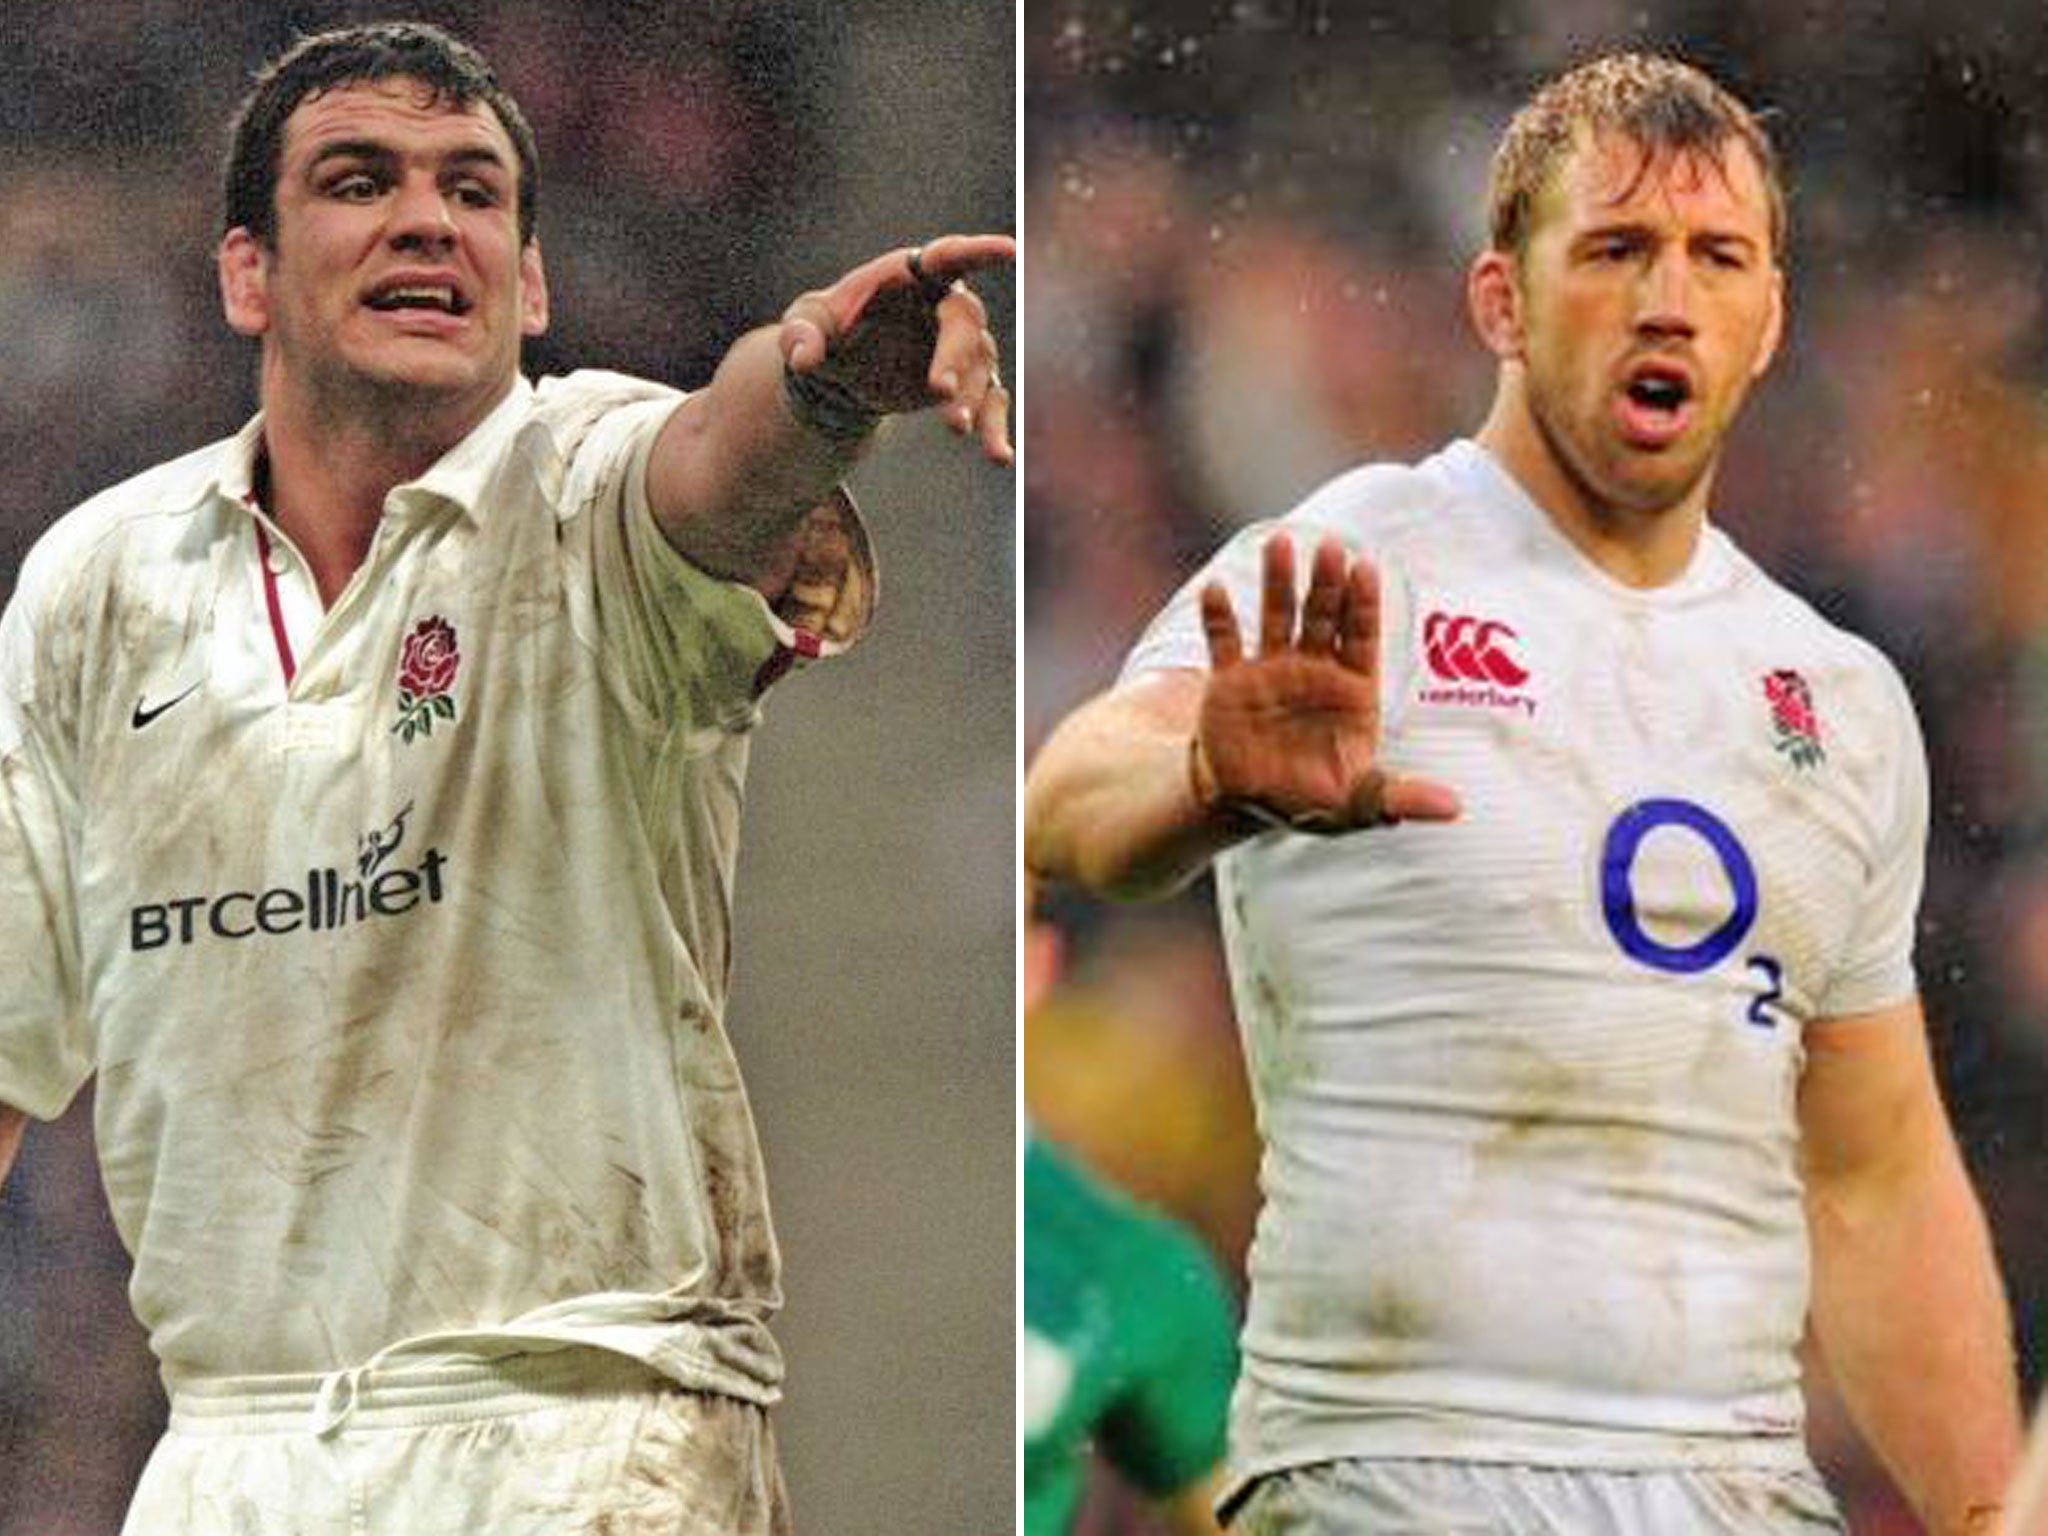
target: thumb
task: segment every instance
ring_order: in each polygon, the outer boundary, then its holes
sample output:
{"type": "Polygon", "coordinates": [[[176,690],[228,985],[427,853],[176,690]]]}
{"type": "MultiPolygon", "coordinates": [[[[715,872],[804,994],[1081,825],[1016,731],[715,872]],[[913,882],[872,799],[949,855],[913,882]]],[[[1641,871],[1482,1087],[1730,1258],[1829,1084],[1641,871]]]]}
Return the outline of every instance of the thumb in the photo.
{"type": "Polygon", "coordinates": [[[1462,804],[1456,790],[1440,782],[1423,778],[1386,775],[1375,786],[1369,777],[1352,796],[1352,812],[1376,811],[1378,820],[1400,821],[1446,822],[1458,819],[1462,813],[1462,804]],[[1361,806],[1360,801],[1369,799],[1373,803],[1361,806]]]}
{"type": "Polygon", "coordinates": [[[802,319],[783,321],[779,342],[783,360],[794,373],[811,372],[823,359],[827,350],[826,338],[814,322],[802,319]]]}

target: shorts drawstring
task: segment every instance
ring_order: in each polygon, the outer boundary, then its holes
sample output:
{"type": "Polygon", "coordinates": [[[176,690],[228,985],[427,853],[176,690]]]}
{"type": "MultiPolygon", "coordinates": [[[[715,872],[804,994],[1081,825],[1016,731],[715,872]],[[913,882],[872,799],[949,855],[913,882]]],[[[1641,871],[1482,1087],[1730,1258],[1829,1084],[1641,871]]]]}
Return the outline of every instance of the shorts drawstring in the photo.
{"type": "Polygon", "coordinates": [[[363,1373],[370,1368],[368,1364],[332,1371],[321,1377],[310,1416],[310,1430],[317,1438],[327,1438],[339,1432],[353,1414],[357,1405],[363,1373]]]}

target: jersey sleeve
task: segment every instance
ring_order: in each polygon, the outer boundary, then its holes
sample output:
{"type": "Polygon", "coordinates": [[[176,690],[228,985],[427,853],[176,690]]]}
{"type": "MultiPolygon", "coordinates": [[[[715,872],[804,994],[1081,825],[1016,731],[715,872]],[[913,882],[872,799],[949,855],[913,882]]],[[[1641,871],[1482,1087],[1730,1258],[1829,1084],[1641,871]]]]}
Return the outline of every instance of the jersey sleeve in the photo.
{"type": "Polygon", "coordinates": [[[596,625],[627,689],[655,715],[693,728],[730,732],[751,726],[761,694],[794,665],[838,654],[856,643],[870,623],[876,591],[875,561],[865,527],[849,495],[839,487],[793,530],[772,591],[705,573],[672,546],[654,518],[647,491],[648,462],[658,431],[684,397],[679,391],[618,375],[589,372],[542,384],[542,407],[569,448],[563,511],[587,551],[596,625]]]}
{"type": "Polygon", "coordinates": [[[1207,1474],[1223,1460],[1229,1399],[1236,1375],[1235,1311],[1215,1265],[1197,1239],[1179,1229],[1153,1219],[1133,1231],[1123,1275],[1122,1307],[1132,1358],[1127,1387],[1103,1419],[1099,1437],[1100,1450],[1134,1485],[1155,1498],[1170,1496],[1207,1474]]]}
{"type": "Polygon", "coordinates": [[[93,1051],[82,1004],[70,829],[75,823],[61,720],[62,690],[50,686],[63,662],[44,653],[37,634],[46,577],[33,557],[0,623],[0,976],[0,1102],[43,1120],[60,1115],[93,1070],[93,1051]]]}
{"type": "Polygon", "coordinates": [[[1307,592],[1315,549],[1327,538],[1336,538],[1351,556],[1369,555],[1379,570],[1381,601],[1381,674],[1389,678],[1405,660],[1402,623],[1405,575],[1387,519],[1390,513],[1416,504],[1432,492],[1404,469],[1389,473],[1386,466],[1373,466],[1341,476],[1322,487],[1282,518],[1248,524],[1225,543],[1199,572],[1176,592],[1131,649],[1117,681],[1122,686],[1149,672],[1179,669],[1206,670],[1210,661],[1199,608],[1202,590],[1213,581],[1224,585],[1248,649],[1254,647],[1260,618],[1264,549],[1274,536],[1285,533],[1294,545],[1297,597],[1307,592]]]}
{"type": "Polygon", "coordinates": [[[1859,913],[1839,963],[1816,1004],[1819,1017],[1836,1017],[1876,1010],[1908,999],[1916,992],[1913,951],[1918,909],[1923,885],[1929,814],[1929,788],[1924,746],[1910,695],[1888,662],[1879,661],[1889,714],[1888,773],[1871,821],[1878,831],[1868,877],[1859,893],[1859,913]]]}

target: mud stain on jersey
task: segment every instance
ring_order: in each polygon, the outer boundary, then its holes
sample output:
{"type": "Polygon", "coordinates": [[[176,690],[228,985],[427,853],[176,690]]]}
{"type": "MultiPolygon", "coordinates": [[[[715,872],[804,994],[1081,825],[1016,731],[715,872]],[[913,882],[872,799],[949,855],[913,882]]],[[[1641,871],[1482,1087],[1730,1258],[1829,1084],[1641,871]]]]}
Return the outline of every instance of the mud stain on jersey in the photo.
{"type": "MultiPolygon", "coordinates": [[[[1369,1284],[1361,1312],[1362,1321],[1369,1339],[1391,1343],[1433,1338],[1437,1324],[1435,1311],[1420,1292],[1385,1278],[1378,1278],[1369,1284]]],[[[1370,1362],[1363,1362],[1368,1370],[1374,1368],[1370,1362]]],[[[1405,1351],[1397,1356],[1405,1362],[1405,1351]]]]}

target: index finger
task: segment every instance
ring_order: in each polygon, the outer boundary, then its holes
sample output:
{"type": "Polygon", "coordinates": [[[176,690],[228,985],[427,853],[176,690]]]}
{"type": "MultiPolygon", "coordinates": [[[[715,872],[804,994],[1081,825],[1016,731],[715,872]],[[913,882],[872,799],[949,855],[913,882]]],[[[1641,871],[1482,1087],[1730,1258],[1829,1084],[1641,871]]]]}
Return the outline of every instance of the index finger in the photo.
{"type": "MultiPolygon", "coordinates": [[[[950,282],[988,268],[1013,264],[1016,257],[1016,242],[1012,237],[1001,235],[949,235],[936,238],[919,248],[918,259],[923,272],[934,281],[950,282]]],[[[909,281],[908,266],[905,262],[905,280],[909,281]]]]}

